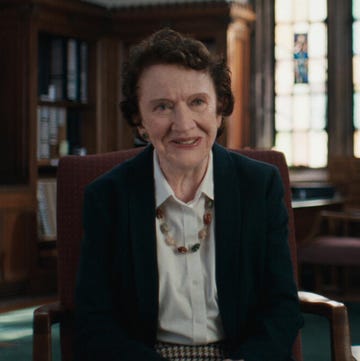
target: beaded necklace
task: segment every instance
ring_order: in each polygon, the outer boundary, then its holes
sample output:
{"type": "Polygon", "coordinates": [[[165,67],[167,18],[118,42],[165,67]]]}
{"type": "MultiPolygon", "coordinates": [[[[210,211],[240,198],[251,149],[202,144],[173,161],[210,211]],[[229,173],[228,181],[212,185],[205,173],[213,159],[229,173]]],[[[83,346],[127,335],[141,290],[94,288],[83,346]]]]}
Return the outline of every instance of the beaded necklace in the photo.
{"type": "Polygon", "coordinates": [[[156,209],[156,217],[160,223],[160,230],[164,237],[166,244],[172,247],[176,253],[183,254],[189,253],[193,253],[199,250],[201,243],[201,241],[205,240],[208,235],[210,225],[212,221],[212,212],[214,201],[206,197],[205,202],[203,218],[203,226],[198,232],[198,242],[189,246],[188,248],[184,246],[179,246],[177,242],[170,233],[170,228],[166,220],[164,208],[165,207],[161,206],[156,209]]]}

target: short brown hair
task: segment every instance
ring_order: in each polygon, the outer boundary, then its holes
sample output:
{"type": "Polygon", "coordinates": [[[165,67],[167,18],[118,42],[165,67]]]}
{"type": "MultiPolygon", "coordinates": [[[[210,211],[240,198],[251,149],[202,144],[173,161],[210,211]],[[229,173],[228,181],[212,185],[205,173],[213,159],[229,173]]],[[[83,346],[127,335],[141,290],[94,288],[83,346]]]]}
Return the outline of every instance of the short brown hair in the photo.
{"type": "Polygon", "coordinates": [[[232,113],[234,105],[234,98],[231,89],[231,79],[229,69],[224,59],[212,56],[209,51],[203,43],[190,37],[187,37],[169,28],[165,28],[153,34],[132,48],[131,48],[128,60],[124,65],[122,74],[123,80],[122,89],[123,95],[123,99],[120,105],[123,114],[125,118],[131,126],[139,126],[138,87],[138,82],[144,70],[152,65],[163,64],[172,64],[195,70],[208,72],[213,81],[217,98],[217,114],[222,115],[222,123],[218,132],[218,136],[222,133],[224,126],[224,117],[228,116],[232,113]]]}

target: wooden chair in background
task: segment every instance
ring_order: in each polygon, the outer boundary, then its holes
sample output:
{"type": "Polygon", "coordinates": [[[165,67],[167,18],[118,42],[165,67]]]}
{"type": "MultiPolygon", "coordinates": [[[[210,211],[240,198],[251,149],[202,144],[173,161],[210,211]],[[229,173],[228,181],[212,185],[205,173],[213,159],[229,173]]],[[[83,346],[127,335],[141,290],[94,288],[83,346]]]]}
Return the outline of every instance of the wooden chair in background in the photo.
{"type": "Polygon", "coordinates": [[[360,211],[346,209],[343,211],[324,211],[320,212],[308,237],[298,245],[298,257],[301,270],[308,265],[312,266],[314,273],[314,288],[315,292],[328,293],[338,297],[340,299],[350,301],[360,301],[360,292],[356,290],[356,284],[359,280],[354,280],[355,276],[359,274],[360,268],[360,211]],[[354,285],[350,284],[353,279],[354,285]]]}

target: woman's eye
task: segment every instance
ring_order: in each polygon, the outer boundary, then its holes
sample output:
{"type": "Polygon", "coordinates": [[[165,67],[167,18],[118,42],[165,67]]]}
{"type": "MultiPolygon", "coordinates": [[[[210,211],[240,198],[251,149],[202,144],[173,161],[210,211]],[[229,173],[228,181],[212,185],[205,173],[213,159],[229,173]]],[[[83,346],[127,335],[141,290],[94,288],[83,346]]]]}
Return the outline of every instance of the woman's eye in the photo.
{"type": "Polygon", "coordinates": [[[205,104],[206,103],[204,99],[200,98],[196,98],[192,100],[192,103],[191,101],[192,106],[199,107],[203,107],[205,104]]]}
{"type": "Polygon", "coordinates": [[[201,105],[205,102],[201,99],[199,98],[195,99],[194,99],[192,103],[194,104],[192,105],[201,105]]]}
{"type": "Polygon", "coordinates": [[[171,104],[165,103],[160,103],[158,104],[154,107],[155,112],[156,111],[161,112],[165,112],[171,110],[171,104]]]}

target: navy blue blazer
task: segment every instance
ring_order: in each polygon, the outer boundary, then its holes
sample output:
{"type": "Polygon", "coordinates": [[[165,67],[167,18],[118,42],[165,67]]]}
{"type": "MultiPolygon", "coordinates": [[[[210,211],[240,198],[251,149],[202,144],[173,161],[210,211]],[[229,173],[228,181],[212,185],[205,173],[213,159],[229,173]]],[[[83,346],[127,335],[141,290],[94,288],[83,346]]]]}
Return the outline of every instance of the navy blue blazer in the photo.
{"type": "MultiPolygon", "coordinates": [[[[158,275],[156,249],[154,179],[153,174],[153,147],[149,146],[134,158],[117,166],[87,186],[84,201],[84,232],[76,293],[76,337],[75,348],[76,360],[137,361],[144,360],[148,361],[165,360],[153,350],[158,322],[158,275]]],[[[213,146],[215,209],[216,275],[219,308],[225,334],[225,348],[227,357],[249,361],[286,361],[291,359],[291,347],[302,323],[287,238],[287,226],[288,218],[283,199],[283,189],[278,170],[272,166],[229,151],[218,145],[213,146]]]]}

